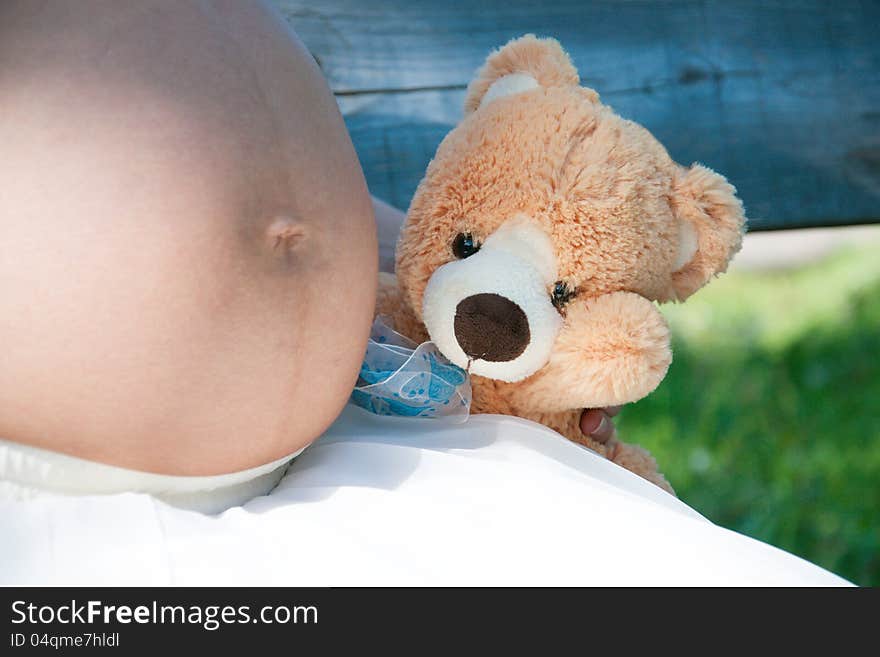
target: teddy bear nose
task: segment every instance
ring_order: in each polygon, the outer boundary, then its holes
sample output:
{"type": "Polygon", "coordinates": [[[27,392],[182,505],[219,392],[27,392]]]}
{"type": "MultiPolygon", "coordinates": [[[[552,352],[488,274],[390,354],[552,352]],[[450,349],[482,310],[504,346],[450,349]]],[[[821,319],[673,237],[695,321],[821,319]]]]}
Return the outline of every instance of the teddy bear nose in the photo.
{"type": "Polygon", "coordinates": [[[469,358],[495,362],[511,361],[523,353],[530,341],[530,332],[528,319],[524,311],[514,302],[500,295],[492,293],[481,293],[466,297],[457,304],[454,320],[454,331],[457,340],[462,349],[469,358]]]}

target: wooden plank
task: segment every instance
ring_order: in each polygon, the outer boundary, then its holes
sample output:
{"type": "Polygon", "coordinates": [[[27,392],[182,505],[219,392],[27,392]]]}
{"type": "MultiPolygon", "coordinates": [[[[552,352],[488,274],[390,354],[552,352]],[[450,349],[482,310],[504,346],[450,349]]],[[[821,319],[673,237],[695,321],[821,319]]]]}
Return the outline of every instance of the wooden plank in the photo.
{"type": "Polygon", "coordinates": [[[755,0],[656,2],[580,2],[560,0],[547,7],[520,0],[439,3],[422,0],[325,0],[318,5],[297,0],[277,0],[278,6],[319,61],[337,96],[373,193],[405,208],[438,142],[460,118],[464,87],[490,50],[527,31],[557,37],[568,50],[586,82],[621,114],[646,125],[681,163],[700,161],[726,174],[739,190],[755,229],[880,221],[880,48],[877,37],[880,2],[768,2],[755,0]]]}

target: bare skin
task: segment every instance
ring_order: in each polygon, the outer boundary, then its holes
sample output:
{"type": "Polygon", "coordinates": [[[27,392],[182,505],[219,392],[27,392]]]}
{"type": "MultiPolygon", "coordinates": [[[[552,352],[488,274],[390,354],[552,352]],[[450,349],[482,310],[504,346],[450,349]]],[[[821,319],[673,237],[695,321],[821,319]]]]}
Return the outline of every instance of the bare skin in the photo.
{"type": "Polygon", "coordinates": [[[205,475],[241,470],[275,460],[313,441],[339,414],[356,379],[368,335],[375,293],[377,240],[370,199],[356,157],[334,101],[311,56],[268,6],[231,0],[119,3],[111,0],[82,3],[5,0],[0,11],[0,285],[0,437],[125,467],[168,474],[205,475]]]}
{"type": "Polygon", "coordinates": [[[580,428],[582,432],[601,444],[605,444],[615,436],[615,427],[613,423],[613,419],[621,410],[622,406],[612,406],[612,407],[593,409],[585,409],[580,418],[580,428]]]}

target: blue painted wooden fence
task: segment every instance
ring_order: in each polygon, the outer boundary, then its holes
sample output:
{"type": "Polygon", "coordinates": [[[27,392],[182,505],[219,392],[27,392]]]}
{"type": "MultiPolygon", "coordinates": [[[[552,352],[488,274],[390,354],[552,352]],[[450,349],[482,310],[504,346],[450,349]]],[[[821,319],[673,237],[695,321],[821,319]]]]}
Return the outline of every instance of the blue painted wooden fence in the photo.
{"type": "Polygon", "coordinates": [[[725,174],[738,187],[754,229],[861,223],[880,220],[880,2],[849,0],[843,2],[732,0],[541,2],[517,0],[466,1],[420,0],[276,0],[277,5],[321,64],[343,112],[373,193],[404,209],[438,143],[460,117],[465,86],[490,50],[525,32],[557,37],[571,54],[585,84],[593,87],[622,115],[644,124],[666,145],[674,159],[686,164],[697,160],[725,174]]]}

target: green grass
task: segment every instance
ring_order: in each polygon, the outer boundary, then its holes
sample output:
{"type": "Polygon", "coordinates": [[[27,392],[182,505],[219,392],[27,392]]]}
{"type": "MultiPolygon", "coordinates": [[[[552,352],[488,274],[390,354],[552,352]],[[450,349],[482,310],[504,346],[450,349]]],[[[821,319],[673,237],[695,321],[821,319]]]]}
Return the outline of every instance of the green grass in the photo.
{"type": "Polygon", "coordinates": [[[681,498],[716,523],[790,551],[862,585],[880,585],[880,245],[847,251],[799,269],[768,273],[732,272],[718,279],[683,305],[661,307],[673,330],[674,360],[666,379],[654,394],[623,412],[619,424],[622,439],[650,448],[681,498]]]}

